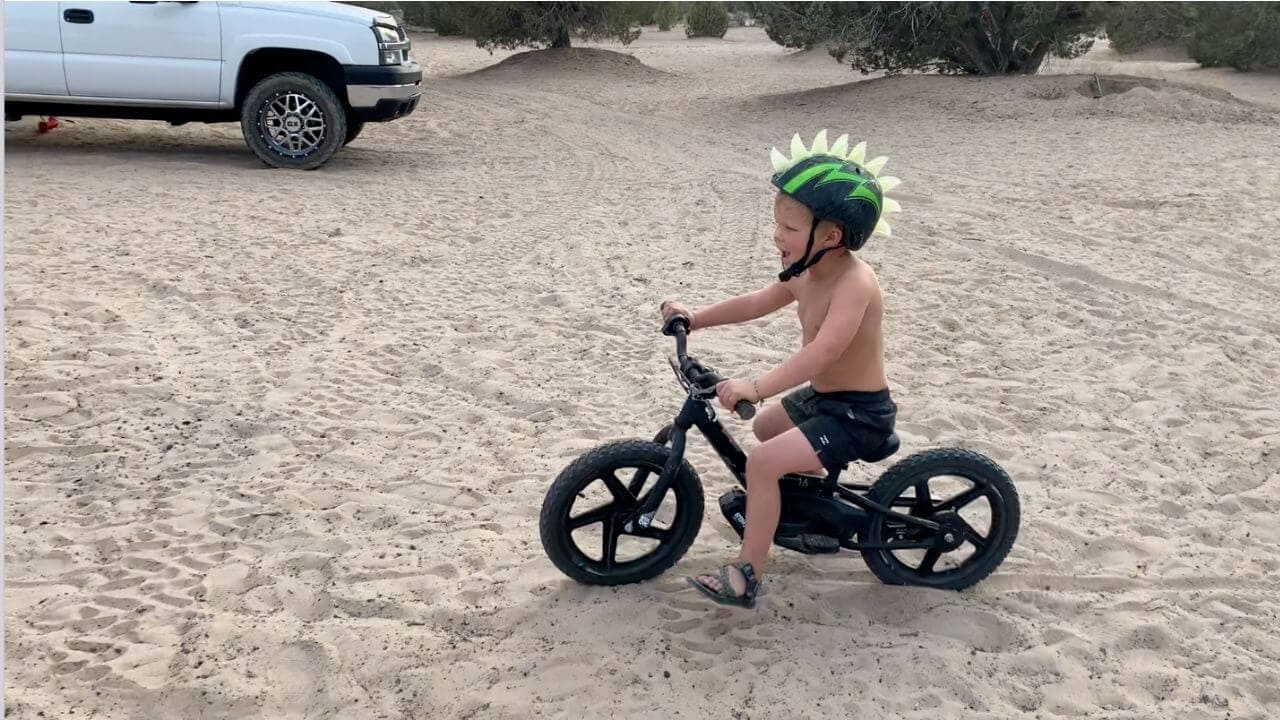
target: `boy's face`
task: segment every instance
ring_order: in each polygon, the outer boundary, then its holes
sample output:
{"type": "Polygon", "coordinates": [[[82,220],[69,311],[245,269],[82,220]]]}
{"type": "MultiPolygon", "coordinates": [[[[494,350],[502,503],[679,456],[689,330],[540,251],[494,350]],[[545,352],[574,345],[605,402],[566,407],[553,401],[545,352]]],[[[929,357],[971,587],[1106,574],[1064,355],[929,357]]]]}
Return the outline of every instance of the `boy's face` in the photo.
{"type": "MultiPolygon", "coordinates": [[[[775,195],[774,210],[775,229],[773,239],[779,251],[781,264],[784,268],[803,258],[812,226],[813,216],[807,207],[789,196],[780,192],[775,195]]],[[[838,228],[832,223],[823,220],[817,230],[813,252],[832,245],[832,235],[837,244],[840,238],[838,228]]]]}

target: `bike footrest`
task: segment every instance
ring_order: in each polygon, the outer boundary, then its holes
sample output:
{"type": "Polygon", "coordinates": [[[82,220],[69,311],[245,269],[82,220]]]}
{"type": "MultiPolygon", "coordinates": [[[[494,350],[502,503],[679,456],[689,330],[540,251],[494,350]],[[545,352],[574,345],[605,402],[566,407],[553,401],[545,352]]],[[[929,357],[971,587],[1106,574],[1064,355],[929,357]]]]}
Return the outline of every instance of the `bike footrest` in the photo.
{"type": "Polygon", "coordinates": [[[774,541],[777,545],[806,554],[820,554],[835,553],[839,551],[840,547],[839,541],[835,538],[830,536],[806,533],[795,536],[787,536],[775,537],[774,541]]]}

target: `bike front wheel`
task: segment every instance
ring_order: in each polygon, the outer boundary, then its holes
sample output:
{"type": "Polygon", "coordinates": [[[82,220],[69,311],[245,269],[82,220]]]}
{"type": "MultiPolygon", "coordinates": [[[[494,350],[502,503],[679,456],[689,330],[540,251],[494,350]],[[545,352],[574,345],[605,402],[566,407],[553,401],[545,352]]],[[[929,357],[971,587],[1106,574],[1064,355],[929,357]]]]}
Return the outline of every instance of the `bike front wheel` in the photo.
{"type": "Polygon", "coordinates": [[[626,520],[645,502],[661,474],[672,449],[656,443],[638,440],[623,440],[603,445],[581,456],[562,471],[550,487],[540,513],[540,536],[545,551],[555,566],[569,577],[584,584],[615,585],[639,582],[656,577],[674,565],[683,556],[699,532],[704,510],[704,498],[700,479],[690,465],[682,460],[673,483],[647,525],[626,520]]]}

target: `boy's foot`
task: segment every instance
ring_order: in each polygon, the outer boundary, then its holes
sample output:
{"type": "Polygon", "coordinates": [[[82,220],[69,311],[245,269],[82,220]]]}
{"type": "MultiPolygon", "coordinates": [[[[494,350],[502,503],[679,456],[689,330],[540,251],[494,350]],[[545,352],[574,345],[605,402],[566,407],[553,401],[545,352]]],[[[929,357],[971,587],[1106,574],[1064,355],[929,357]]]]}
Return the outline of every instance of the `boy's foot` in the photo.
{"type": "Polygon", "coordinates": [[[718,568],[718,575],[704,574],[695,578],[689,577],[685,578],[692,586],[718,603],[749,608],[755,608],[759,582],[750,563],[741,562],[723,565],[718,568]]]}

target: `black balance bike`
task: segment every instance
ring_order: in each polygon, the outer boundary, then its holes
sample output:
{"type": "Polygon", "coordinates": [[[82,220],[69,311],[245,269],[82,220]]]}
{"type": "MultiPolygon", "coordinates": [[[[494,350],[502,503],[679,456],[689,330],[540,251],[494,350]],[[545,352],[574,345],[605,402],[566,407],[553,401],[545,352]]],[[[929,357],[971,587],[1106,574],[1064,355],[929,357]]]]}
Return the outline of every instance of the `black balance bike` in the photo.
{"type": "MultiPolygon", "coordinates": [[[[960,590],[980,582],[1000,565],[1014,544],[1020,523],[1020,501],[1009,475],[990,458],[967,449],[928,449],[896,462],[871,485],[839,482],[839,472],[821,476],[792,474],[781,477],[781,515],[773,544],[805,554],[836,553],[843,549],[860,551],[867,566],[882,583],[960,590]]],[[[624,440],[604,444],[579,457],[559,474],[546,494],[540,515],[541,542],[553,564],[570,578],[586,584],[615,585],[650,580],[671,567],[683,556],[699,532],[705,506],[700,478],[684,457],[688,430],[696,426],[744,489],[746,454],[718,420],[715,408],[716,386],[724,378],[686,353],[688,319],[676,316],[665,325],[663,334],[676,337],[677,351],[670,364],[688,396],[673,423],[662,429],[652,441],[624,440]],[[589,508],[575,513],[576,503],[589,508]]],[[[747,494],[737,486],[719,497],[720,509],[740,538],[744,531],[747,494]]],[[[900,444],[895,434],[865,461],[877,462],[895,454],[900,444]]],[[[744,421],[754,416],[755,408],[744,400],[734,410],[744,421]]]]}

